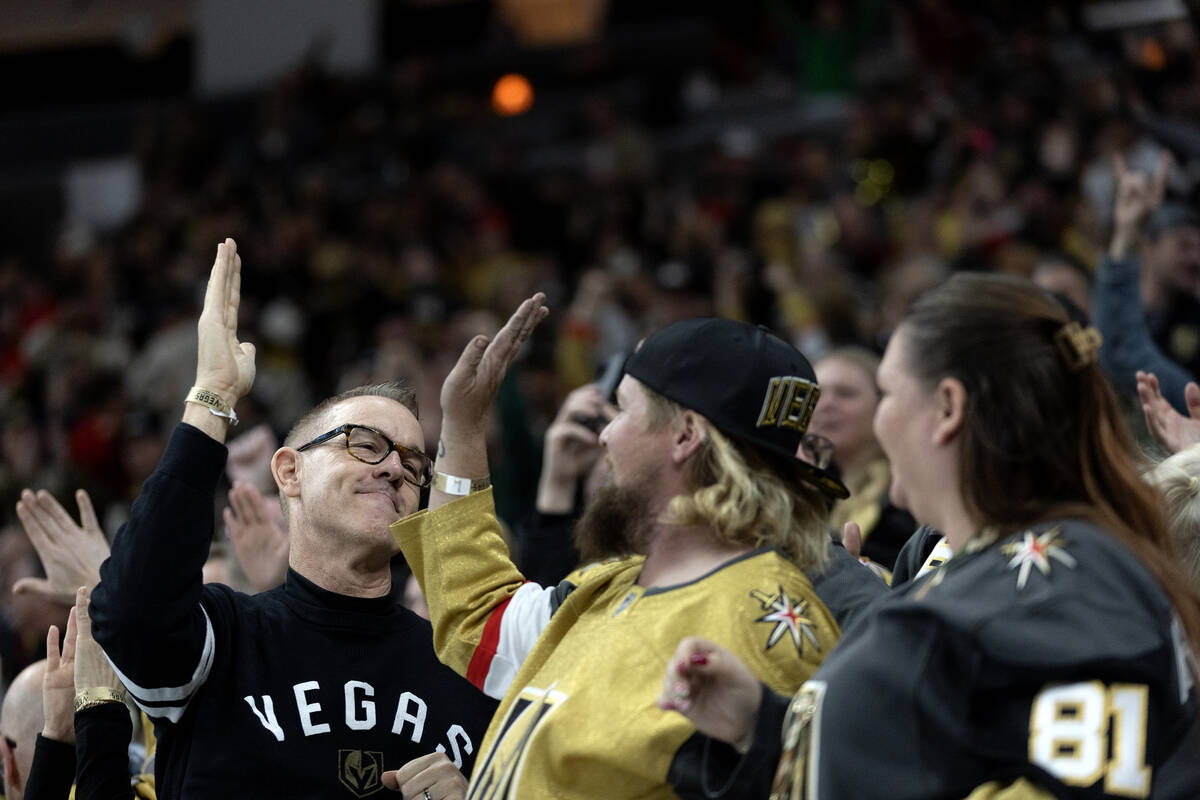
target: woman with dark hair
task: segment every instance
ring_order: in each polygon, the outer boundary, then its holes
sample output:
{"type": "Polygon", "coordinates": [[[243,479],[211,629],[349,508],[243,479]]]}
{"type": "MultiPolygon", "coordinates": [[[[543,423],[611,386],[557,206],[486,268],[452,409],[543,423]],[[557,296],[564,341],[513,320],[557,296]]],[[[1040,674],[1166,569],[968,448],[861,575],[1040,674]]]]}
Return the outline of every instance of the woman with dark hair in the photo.
{"type": "Polygon", "coordinates": [[[660,706],[681,712],[712,740],[705,752],[711,797],[854,798],[1200,798],[1200,750],[1194,653],[1200,650],[1200,597],[1174,562],[1157,491],[1140,479],[1135,446],[1097,361],[1099,334],[1072,321],[1058,302],[1026,280],[962,273],[920,299],[890,341],[877,377],[882,396],[873,427],[892,467],[891,497],[946,535],[955,555],[929,576],[900,588],[849,630],[812,680],[791,700],[763,691],[728,653],[700,639],[684,639],[667,671],[660,706]]]}

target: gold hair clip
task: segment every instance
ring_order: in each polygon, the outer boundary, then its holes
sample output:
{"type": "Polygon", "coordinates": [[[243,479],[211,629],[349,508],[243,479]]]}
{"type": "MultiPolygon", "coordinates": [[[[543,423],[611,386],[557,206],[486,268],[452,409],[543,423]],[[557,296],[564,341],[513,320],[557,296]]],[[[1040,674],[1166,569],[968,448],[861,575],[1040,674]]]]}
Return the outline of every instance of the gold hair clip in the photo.
{"type": "Polygon", "coordinates": [[[1083,329],[1078,322],[1072,321],[1065,324],[1054,336],[1054,340],[1069,369],[1077,371],[1096,362],[1103,337],[1093,325],[1083,329]]]}

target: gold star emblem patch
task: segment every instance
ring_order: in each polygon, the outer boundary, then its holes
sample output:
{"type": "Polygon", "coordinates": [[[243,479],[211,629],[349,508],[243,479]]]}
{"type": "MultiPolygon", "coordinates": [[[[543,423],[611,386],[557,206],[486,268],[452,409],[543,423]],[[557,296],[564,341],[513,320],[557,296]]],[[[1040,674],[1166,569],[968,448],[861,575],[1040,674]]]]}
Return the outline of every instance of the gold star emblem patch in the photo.
{"type": "Polygon", "coordinates": [[[1001,547],[1002,553],[1010,559],[1007,565],[1009,569],[1018,569],[1017,589],[1024,589],[1032,569],[1036,567],[1042,574],[1048,576],[1051,571],[1051,560],[1056,561],[1072,569],[1076,566],[1076,560],[1064,550],[1066,542],[1061,538],[1061,531],[1057,527],[1039,535],[1029,531],[1023,533],[1021,541],[1007,543],[1001,547]]]}
{"type": "Polygon", "coordinates": [[[756,590],[750,593],[753,598],[759,602],[765,614],[754,622],[774,624],[765,648],[770,651],[787,633],[793,642],[799,655],[803,653],[803,641],[807,640],[815,650],[820,650],[818,641],[812,629],[813,621],[806,616],[807,602],[802,599],[794,603],[780,585],[777,595],[756,590]]]}

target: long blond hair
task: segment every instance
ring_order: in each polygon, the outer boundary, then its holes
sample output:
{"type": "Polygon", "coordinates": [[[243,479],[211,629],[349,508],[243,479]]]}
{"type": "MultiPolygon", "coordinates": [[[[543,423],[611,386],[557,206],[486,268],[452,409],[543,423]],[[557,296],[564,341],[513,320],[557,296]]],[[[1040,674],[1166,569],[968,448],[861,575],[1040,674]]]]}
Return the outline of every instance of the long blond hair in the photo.
{"type": "Polygon", "coordinates": [[[1181,566],[1188,575],[1193,585],[1200,589],[1200,443],[1172,455],[1155,466],[1147,475],[1147,480],[1158,488],[1163,496],[1168,531],[1179,553],[1181,566]]]}
{"type": "MultiPolygon", "coordinates": [[[[752,447],[735,442],[709,424],[705,440],[689,462],[688,473],[692,494],[673,497],[666,511],[668,522],[681,525],[704,525],[718,541],[731,545],[775,548],[803,570],[822,570],[827,562],[829,538],[827,523],[830,504],[818,489],[802,481],[783,459],[763,454],[752,447]]],[[[661,426],[688,409],[647,387],[646,392],[649,399],[648,420],[651,426],[661,426]]]]}

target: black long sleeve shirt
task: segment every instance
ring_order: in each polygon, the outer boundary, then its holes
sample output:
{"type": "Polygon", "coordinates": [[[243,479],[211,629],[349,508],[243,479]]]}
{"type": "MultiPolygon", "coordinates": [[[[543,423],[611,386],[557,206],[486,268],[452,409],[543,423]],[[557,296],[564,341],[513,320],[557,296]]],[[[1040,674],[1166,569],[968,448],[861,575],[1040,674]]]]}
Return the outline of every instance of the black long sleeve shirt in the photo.
{"type": "Polygon", "coordinates": [[[201,574],[213,528],[213,496],[225,464],[226,448],[196,429],[181,423],[115,539],[91,602],[93,632],[139,706],[155,721],[157,734],[156,781],[159,797],[208,798],[221,796],[355,798],[377,790],[381,773],[438,749],[467,772],[496,704],[435,659],[430,624],[397,604],[393,597],[357,598],[326,591],[290,569],[284,586],[251,597],[219,584],[202,585],[201,574]]]}

